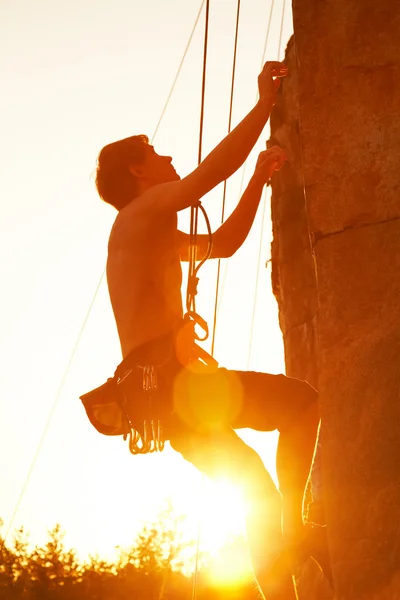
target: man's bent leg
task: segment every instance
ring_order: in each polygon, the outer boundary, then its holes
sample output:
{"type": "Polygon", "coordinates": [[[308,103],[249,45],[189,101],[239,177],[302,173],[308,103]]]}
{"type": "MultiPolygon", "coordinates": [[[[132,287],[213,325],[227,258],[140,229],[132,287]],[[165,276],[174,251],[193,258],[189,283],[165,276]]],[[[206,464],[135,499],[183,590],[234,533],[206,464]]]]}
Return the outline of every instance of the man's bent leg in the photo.
{"type": "Polygon", "coordinates": [[[267,600],[293,600],[297,598],[284,547],[281,525],[281,496],[257,453],[243,442],[231,428],[224,428],[207,435],[188,432],[174,437],[171,441],[172,447],[203,472],[213,478],[224,477],[239,485],[244,494],[246,502],[246,523],[248,542],[252,565],[259,585],[267,600]]]}
{"type": "Polygon", "coordinates": [[[303,511],[304,494],[309,479],[316,447],[320,420],[318,398],[318,394],[315,389],[305,382],[287,378],[287,393],[296,398],[296,402],[301,408],[300,412],[288,421],[284,419],[278,426],[280,434],[278,444],[276,461],[279,484],[282,496],[283,518],[283,529],[285,537],[290,541],[299,541],[304,534],[303,511]]]}
{"type": "Polygon", "coordinates": [[[277,452],[277,472],[282,499],[283,515],[283,529],[285,537],[289,544],[300,542],[304,535],[303,514],[304,494],[309,478],[316,446],[319,424],[318,393],[308,383],[282,375],[275,375],[252,372],[240,372],[235,372],[242,384],[244,401],[240,412],[232,424],[234,428],[250,428],[260,431],[271,431],[277,429],[280,433],[277,452]]]}

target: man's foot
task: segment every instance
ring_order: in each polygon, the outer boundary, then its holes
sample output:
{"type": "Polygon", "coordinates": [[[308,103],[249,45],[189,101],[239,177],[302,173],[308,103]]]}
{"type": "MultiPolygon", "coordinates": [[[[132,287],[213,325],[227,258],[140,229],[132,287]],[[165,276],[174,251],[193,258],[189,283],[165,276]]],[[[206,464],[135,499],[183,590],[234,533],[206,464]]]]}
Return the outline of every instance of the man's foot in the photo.
{"type": "Polygon", "coordinates": [[[326,526],[320,526],[313,523],[307,523],[304,527],[304,536],[302,540],[296,543],[288,544],[288,552],[293,569],[298,567],[309,558],[313,559],[319,567],[333,589],[333,579],[327,537],[326,526]]]}
{"type": "Polygon", "coordinates": [[[307,511],[307,518],[306,516],[307,521],[317,525],[322,526],[326,525],[325,508],[323,501],[317,501],[313,500],[308,504],[307,511]]]}
{"type": "Polygon", "coordinates": [[[307,534],[305,542],[309,549],[311,557],[318,565],[333,589],[333,579],[329,549],[327,537],[327,530],[326,525],[322,526],[312,523],[308,523],[306,526],[307,534]]]}

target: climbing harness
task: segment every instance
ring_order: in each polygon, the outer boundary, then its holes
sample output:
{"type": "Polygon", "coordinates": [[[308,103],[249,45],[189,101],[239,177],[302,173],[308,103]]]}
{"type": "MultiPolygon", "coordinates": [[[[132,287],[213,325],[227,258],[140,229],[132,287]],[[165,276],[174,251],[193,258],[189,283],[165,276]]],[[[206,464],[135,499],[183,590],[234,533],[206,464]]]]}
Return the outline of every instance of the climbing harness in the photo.
{"type": "MultiPolygon", "coordinates": [[[[128,443],[129,450],[134,455],[151,453],[164,450],[165,445],[164,420],[169,421],[172,413],[171,384],[175,375],[182,369],[200,365],[205,369],[214,369],[218,367],[217,361],[195,342],[206,338],[208,331],[207,323],[195,311],[194,297],[195,289],[188,294],[191,301],[190,307],[177,330],[153,342],[132,351],[118,366],[113,377],[108,379],[106,383],[80,397],[90,421],[99,433],[112,436],[122,436],[128,443]],[[201,337],[195,331],[195,326],[200,326],[205,335],[201,337]]],[[[195,267],[193,262],[191,268],[196,279],[199,266],[195,267]]]]}

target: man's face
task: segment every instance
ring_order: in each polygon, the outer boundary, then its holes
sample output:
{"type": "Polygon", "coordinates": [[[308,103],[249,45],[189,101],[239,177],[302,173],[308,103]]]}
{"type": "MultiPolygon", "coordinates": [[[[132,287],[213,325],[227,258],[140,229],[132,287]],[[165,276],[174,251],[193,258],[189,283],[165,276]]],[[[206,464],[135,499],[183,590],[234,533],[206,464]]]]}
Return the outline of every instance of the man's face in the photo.
{"type": "Polygon", "coordinates": [[[144,178],[153,185],[179,180],[180,177],[175,170],[172,164],[172,158],[169,156],[163,156],[156,153],[153,146],[147,144],[144,162],[140,165],[144,178]]]}

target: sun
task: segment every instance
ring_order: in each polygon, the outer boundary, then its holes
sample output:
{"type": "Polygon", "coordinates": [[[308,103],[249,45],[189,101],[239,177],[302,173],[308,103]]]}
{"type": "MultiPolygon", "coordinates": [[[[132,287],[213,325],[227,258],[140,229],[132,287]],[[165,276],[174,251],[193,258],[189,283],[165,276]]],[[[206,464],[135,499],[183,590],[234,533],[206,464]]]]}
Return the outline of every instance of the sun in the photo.
{"type": "Polygon", "coordinates": [[[205,488],[201,528],[200,547],[201,551],[209,556],[207,573],[210,583],[220,586],[235,586],[248,579],[251,571],[246,541],[245,526],[245,515],[246,507],[244,499],[239,488],[232,484],[225,481],[207,481],[205,488]]]}
{"type": "MultiPolygon", "coordinates": [[[[192,545],[185,558],[184,572],[189,573],[193,567],[193,553],[199,539],[200,556],[208,556],[207,564],[213,580],[223,585],[235,585],[249,569],[248,552],[246,536],[246,515],[251,510],[240,487],[225,479],[211,479],[201,473],[178,453],[166,448],[162,463],[157,463],[159,469],[157,478],[159,489],[168,494],[168,498],[177,514],[182,515],[183,519],[181,523],[183,540],[192,545]]],[[[256,450],[276,483],[275,462],[277,439],[276,434],[254,432],[244,429],[239,436],[256,450]]]]}
{"type": "Polygon", "coordinates": [[[178,513],[184,516],[182,527],[183,539],[191,544],[191,549],[188,554],[185,563],[185,570],[189,575],[195,564],[194,556],[198,545],[201,564],[206,566],[207,577],[211,579],[211,582],[218,585],[236,585],[249,574],[249,565],[245,535],[245,517],[246,505],[239,488],[228,482],[221,480],[211,480],[199,473],[193,468],[193,474],[197,481],[196,486],[188,484],[190,479],[185,476],[180,490],[176,488],[176,495],[171,500],[178,513]],[[190,487],[193,494],[187,493],[190,487]]]}
{"type": "Polygon", "coordinates": [[[220,480],[212,481],[208,479],[204,478],[204,491],[201,512],[201,536],[202,548],[211,553],[215,553],[225,546],[227,542],[231,538],[245,534],[245,503],[239,488],[233,484],[220,480]]]}
{"type": "Polygon", "coordinates": [[[211,585],[218,587],[232,588],[240,585],[253,579],[254,576],[250,562],[247,546],[244,538],[237,538],[211,558],[207,571],[207,578],[211,585]]]}

